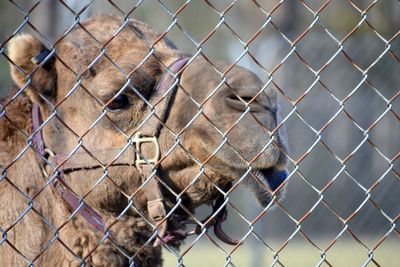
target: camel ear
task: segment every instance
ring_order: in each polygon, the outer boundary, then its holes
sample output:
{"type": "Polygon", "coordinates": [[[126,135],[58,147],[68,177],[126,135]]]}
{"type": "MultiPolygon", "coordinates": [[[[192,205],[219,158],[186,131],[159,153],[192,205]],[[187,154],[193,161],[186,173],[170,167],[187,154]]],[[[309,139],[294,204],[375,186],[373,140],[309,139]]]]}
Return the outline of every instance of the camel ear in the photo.
{"type": "Polygon", "coordinates": [[[54,61],[54,56],[49,56],[50,52],[43,43],[33,36],[28,34],[24,34],[15,37],[10,40],[8,47],[8,57],[12,60],[11,67],[11,75],[15,83],[21,88],[26,85],[30,77],[31,81],[26,91],[27,94],[33,102],[39,102],[40,100],[38,93],[50,98],[55,95],[55,88],[57,76],[54,61]]]}

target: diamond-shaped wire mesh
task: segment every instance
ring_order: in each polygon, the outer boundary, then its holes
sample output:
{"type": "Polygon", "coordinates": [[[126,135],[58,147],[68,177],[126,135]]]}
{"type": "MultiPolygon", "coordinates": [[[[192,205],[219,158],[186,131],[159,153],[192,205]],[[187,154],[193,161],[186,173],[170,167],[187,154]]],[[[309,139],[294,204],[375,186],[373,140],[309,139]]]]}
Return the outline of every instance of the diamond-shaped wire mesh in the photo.
{"type": "Polygon", "coordinates": [[[0,142],[0,266],[398,266],[400,242],[400,167],[399,163],[400,147],[400,2],[395,0],[343,1],[324,0],[272,1],[250,0],[198,1],[148,0],[128,1],[72,0],[24,1],[8,0],[0,3],[0,142]]]}

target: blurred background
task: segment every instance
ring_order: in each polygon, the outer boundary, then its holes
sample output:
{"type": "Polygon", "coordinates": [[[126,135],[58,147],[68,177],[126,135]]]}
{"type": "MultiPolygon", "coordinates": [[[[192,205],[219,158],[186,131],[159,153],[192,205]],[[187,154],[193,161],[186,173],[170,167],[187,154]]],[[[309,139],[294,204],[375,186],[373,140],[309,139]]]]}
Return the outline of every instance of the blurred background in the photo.
{"type": "MultiPolygon", "coordinates": [[[[252,70],[264,81],[279,91],[281,113],[288,135],[291,161],[289,165],[290,175],[286,197],[273,209],[268,209],[262,217],[251,223],[262,211],[255,199],[251,198],[245,188],[240,187],[233,192],[228,220],[224,224],[226,231],[240,239],[253,229],[239,249],[220,244],[220,249],[204,237],[186,253],[193,239],[188,239],[180,252],[165,251],[165,266],[175,266],[181,258],[186,266],[317,266],[320,262],[324,266],[400,266],[400,162],[399,157],[400,143],[400,3],[396,0],[371,1],[367,0],[341,1],[304,0],[214,1],[147,0],[137,1],[56,1],[0,0],[0,96],[5,95],[11,84],[5,46],[16,31],[32,33],[51,44],[74,22],[77,13],[86,5],[91,4],[80,15],[81,20],[97,14],[111,14],[131,17],[145,22],[160,32],[165,32],[174,20],[174,14],[184,3],[188,5],[176,16],[177,22],[166,35],[181,50],[194,54],[199,50],[198,44],[206,40],[201,46],[202,52],[213,60],[223,60],[240,65],[252,70]],[[22,24],[28,18],[29,24],[22,24]]],[[[205,207],[198,212],[200,218],[209,210],[205,207]]]]}

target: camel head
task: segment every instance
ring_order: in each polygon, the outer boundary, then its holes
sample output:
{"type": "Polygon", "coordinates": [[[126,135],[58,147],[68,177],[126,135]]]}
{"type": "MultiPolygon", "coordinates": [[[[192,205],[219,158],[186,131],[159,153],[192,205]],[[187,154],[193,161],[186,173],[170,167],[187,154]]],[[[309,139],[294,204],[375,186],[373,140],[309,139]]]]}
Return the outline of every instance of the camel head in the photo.
{"type": "MultiPolygon", "coordinates": [[[[116,157],[121,149],[134,147],[129,142],[152,110],[148,107],[161,76],[170,65],[186,55],[175,48],[169,41],[163,39],[151,47],[159,35],[146,25],[136,21],[130,21],[123,28],[124,20],[109,15],[90,19],[75,28],[55,44],[55,50],[42,54],[46,49],[44,44],[30,34],[14,37],[9,46],[9,57],[14,63],[11,68],[12,77],[20,88],[26,87],[25,91],[32,103],[38,104],[45,123],[42,130],[46,147],[54,153],[70,155],[70,159],[74,159],[74,152],[89,153],[95,157],[100,150],[117,151],[112,155],[116,157]]],[[[159,175],[166,185],[178,195],[184,196],[192,208],[215,199],[218,189],[239,181],[245,183],[254,193],[261,205],[266,206],[270,203],[272,194],[279,196],[279,192],[273,192],[285,181],[286,146],[282,127],[277,127],[279,123],[278,108],[276,92],[270,87],[264,88],[264,84],[255,74],[244,68],[220,62],[211,63],[203,56],[192,57],[182,70],[176,92],[168,106],[168,114],[158,137],[161,153],[159,165],[159,175]]],[[[129,196],[134,195],[135,205],[139,211],[145,206],[144,193],[137,190],[142,182],[137,169],[132,165],[110,165],[105,173],[104,168],[85,168],[65,174],[65,180],[78,195],[86,195],[85,200],[96,209],[119,214],[127,205],[129,196]]]]}
{"type": "MultiPolygon", "coordinates": [[[[175,133],[180,133],[180,143],[184,149],[178,148],[176,154],[189,155],[192,165],[183,169],[177,169],[174,165],[178,160],[173,157],[166,159],[165,168],[170,174],[175,184],[180,185],[180,189],[185,188],[195,177],[200,176],[193,186],[189,187],[187,191],[193,201],[203,202],[205,190],[201,188],[211,183],[224,189],[224,183],[230,183],[235,182],[239,179],[251,189],[262,206],[266,206],[270,203],[272,194],[282,183],[286,178],[287,174],[285,170],[286,159],[285,154],[287,150],[284,128],[277,128],[279,122],[278,107],[276,91],[271,88],[264,88],[264,84],[253,72],[238,66],[234,66],[227,73],[223,74],[231,65],[221,62],[211,64],[206,58],[198,57],[183,71],[178,92],[167,123],[175,133]]],[[[164,130],[165,135],[170,134],[164,130]]]]}

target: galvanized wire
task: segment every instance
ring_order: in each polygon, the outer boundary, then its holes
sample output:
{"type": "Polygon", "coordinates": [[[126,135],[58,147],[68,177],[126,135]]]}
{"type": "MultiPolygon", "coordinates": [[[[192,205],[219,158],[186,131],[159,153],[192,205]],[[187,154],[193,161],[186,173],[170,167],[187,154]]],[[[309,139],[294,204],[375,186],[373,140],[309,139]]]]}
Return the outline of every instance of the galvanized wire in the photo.
{"type": "MultiPolygon", "coordinates": [[[[183,209],[194,222],[200,226],[201,232],[186,248],[180,251],[167,244],[163,246],[177,258],[178,266],[183,266],[188,253],[196,248],[201,240],[208,239],[225,258],[224,266],[236,266],[233,258],[240,245],[245,246],[249,237],[259,240],[257,244],[274,255],[270,266],[285,266],[280,257],[283,250],[299,236],[312,246],[321,257],[316,266],[333,266],[332,259],[327,256],[335,243],[347,234],[365,249],[366,259],[362,266],[373,264],[380,266],[379,260],[374,258],[374,253],[390,235],[400,238],[400,232],[397,226],[400,214],[394,215],[388,213],[372,195],[389,174],[393,175],[399,184],[400,175],[395,166],[400,154],[387,155],[371,137],[372,131],[379,127],[379,123],[387,116],[392,115],[396,124],[400,122],[400,116],[394,108],[400,94],[398,87],[393,95],[387,96],[373,82],[370,77],[371,70],[388,56],[399,66],[400,58],[393,46],[400,36],[400,25],[394,25],[396,33],[387,38],[370,22],[370,15],[382,1],[371,1],[364,9],[355,1],[348,0],[349,8],[358,14],[357,23],[341,38],[326,25],[321,17],[332,4],[332,0],[322,1],[316,9],[309,1],[302,0],[298,3],[311,18],[304,25],[304,29],[295,36],[282,30],[275,19],[276,13],[283,9],[287,1],[282,0],[268,8],[260,1],[248,1],[248,5],[254,5],[264,17],[264,23],[246,40],[226,19],[240,3],[234,0],[221,9],[212,1],[204,1],[211,12],[219,17],[218,21],[200,41],[190,33],[181,22],[181,16],[194,1],[185,1],[176,9],[170,8],[166,1],[158,0],[159,6],[169,17],[169,23],[153,43],[146,42],[147,54],[132,72],[127,73],[108,55],[107,47],[127,26],[130,18],[146,1],[139,1],[126,11],[115,1],[108,1],[118,15],[123,17],[124,22],[106,43],[101,43],[82,23],[83,14],[94,7],[95,0],[88,1],[78,10],[66,1],[58,0],[73,21],[53,42],[30,21],[39,6],[49,4],[45,1],[38,1],[26,9],[12,0],[8,3],[21,13],[24,18],[12,33],[0,42],[0,55],[23,74],[22,69],[10,59],[5,50],[7,44],[27,27],[39,37],[51,52],[45,61],[53,56],[75,76],[75,82],[64,97],[56,103],[52,103],[43,95],[37,92],[42,101],[50,108],[51,113],[43,122],[40,129],[44,128],[51,120],[57,119],[76,139],[76,146],[70,151],[65,151],[69,156],[56,167],[50,163],[53,174],[48,177],[46,183],[32,196],[26,195],[7,175],[7,171],[28,151],[32,149],[32,138],[35,133],[28,134],[24,129],[18,129],[26,139],[26,145],[15,158],[5,166],[0,166],[0,183],[11,185],[28,204],[15,221],[6,227],[0,225],[1,234],[0,247],[7,245],[24,258],[28,266],[33,266],[38,258],[54,243],[58,242],[82,264],[106,240],[112,240],[108,230],[123,218],[128,211],[133,211],[147,221],[154,231],[153,235],[135,255],[129,255],[116,243],[112,244],[134,265],[135,257],[157,237],[157,228],[135,206],[134,197],[152,179],[157,179],[175,199],[175,204],[168,213],[167,219],[172,217],[178,208],[183,209]],[[191,100],[197,109],[196,114],[179,132],[175,132],[161,121],[174,140],[174,145],[161,157],[160,164],[179,148],[189,155],[198,168],[198,172],[183,191],[176,192],[154,172],[133,194],[126,193],[109,174],[109,165],[103,167],[103,173],[89,190],[80,197],[81,205],[57,228],[34,208],[35,199],[54,182],[60,173],[59,169],[80,150],[86,151],[96,162],[100,162],[85,145],[83,140],[103,119],[111,122],[116,130],[126,138],[126,144],[114,160],[120,158],[129,147],[135,150],[132,140],[133,135],[125,132],[112,121],[106,108],[107,104],[95,96],[82,84],[82,78],[100,60],[105,59],[127,80],[115,96],[126,90],[131,90],[143,100],[152,112],[139,124],[134,132],[139,131],[153,117],[158,118],[154,108],[132,83],[130,76],[136,71],[152,56],[157,57],[156,45],[174,29],[178,29],[192,44],[196,51],[191,57],[189,65],[199,56],[203,56],[221,78],[220,82],[202,102],[197,102],[184,87],[180,88],[191,100]],[[227,76],[234,66],[238,65],[246,57],[265,74],[266,80],[258,94],[274,86],[291,110],[279,121],[273,130],[260,125],[271,137],[252,160],[245,160],[230,141],[228,135],[248,115],[253,116],[249,105],[258,95],[247,104],[247,108],[227,130],[220,129],[204,112],[204,107],[223,85],[228,85],[227,76]],[[272,143],[277,142],[275,135],[281,128],[288,127],[291,120],[298,120],[310,130],[312,142],[299,157],[283,150],[289,161],[290,170],[287,180],[272,193],[272,202],[251,219],[231,200],[233,192],[241,185],[246,177],[257,180],[252,165],[272,143]],[[59,232],[77,215],[86,198],[105,180],[110,181],[127,200],[128,205],[108,226],[102,240],[83,258],[75,254],[59,237],[59,232]],[[240,219],[246,230],[239,237],[240,243],[233,247],[222,246],[206,228],[207,223],[191,212],[184,206],[182,197],[202,176],[206,176],[209,182],[225,199],[224,205],[240,219]],[[28,258],[7,238],[8,232],[23,219],[28,212],[34,212],[49,226],[54,235],[34,258],[28,258]],[[77,73],[56,54],[55,46],[77,28],[81,29],[99,46],[98,53],[82,73],[77,73]],[[84,90],[101,108],[102,112],[83,133],[76,133],[59,115],[57,110],[77,89],[84,90]],[[245,174],[236,180],[231,189],[227,191],[215,184],[205,171],[206,166],[224,146],[229,146],[246,164],[245,174]],[[200,116],[206,120],[220,136],[220,143],[205,161],[199,160],[181,141],[181,136],[200,116]],[[391,226],[374,244],[368,244],[351,228],[351,222],[368,204],[373,206],[391,226]],[[315,185],[302,170],[302,164],[318,147],[322,147],[332,156],[332,161],[340,165],[339,171],[321,188],[315,185]],[[356,120],[348,109],[349,103],[366,84],[387,106],[367,128],[356,120]],[[224,26],[240,45],[241,51],[225,70],[218,69],[210,55],[203,48],[224,26]],[[341,175],[345,175],[363,194],[363,198],[348,216],[343,216],[326,198],[326,194],[341,175]],[[362,77],[354,81],[356,85],[343,97],[338,97],[321,76],[341,55],[362,77]],[[380,176],[376,177],[371,185],[365,186],[349,168],[349,162],[367,145],[373,149],[386,164],[386,168],[380,176]],[[300,217],[292,215],[285,202],[276,197],[282,187],[296,177],[302,180],[317,198],[300,217]],[[340,116],[344,116],[362,135],[362,139],[345,156],[339,155],[323,137],[340,116]],[[258,234],[254,227],[274,208],[279,210],[296,226],[284,242],[276,246],[258,234]],[[335,112],[321,127],[314,127],[301,111],[302,100],[311,98],[317,85],[323,89],[337,105],[335,112]],[[304,223],[321,207],[326,208],[343,224],[325,246],[319,245],[303,228],[304,223]],[[358,63],[346,49],[348,42],[362,27],[366,27],[384,47],[366,68],[358,63]],[[335,44],[335,50],[321,66],[317,68],[309,62],[298,46],[317,28],[325,32],[324,38],[335,44]],[[265,30],[271,30],[279,36],[282,43],[291,49],[272,66],[266,67],[251,47],[265,30]],[[277,75],[295,57],[313,77],[311,83],[294,99],[288,94],[277,75]]],[[[30,73],[25,73],[26,83],[0,107],[0,119],[13,122],[7,115],[7,107],[20,95],[24,93],[32,82],[32,75],[42,66],[38,66],[30,73]]],[[[177,74],[171,89],[180,82],[177,74]]]]}

